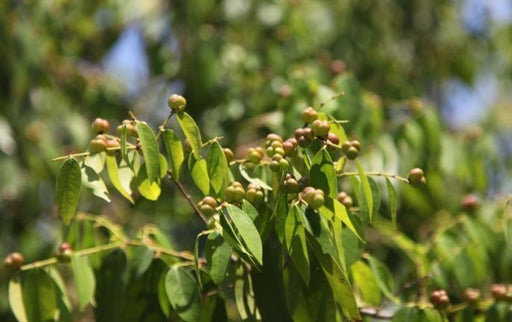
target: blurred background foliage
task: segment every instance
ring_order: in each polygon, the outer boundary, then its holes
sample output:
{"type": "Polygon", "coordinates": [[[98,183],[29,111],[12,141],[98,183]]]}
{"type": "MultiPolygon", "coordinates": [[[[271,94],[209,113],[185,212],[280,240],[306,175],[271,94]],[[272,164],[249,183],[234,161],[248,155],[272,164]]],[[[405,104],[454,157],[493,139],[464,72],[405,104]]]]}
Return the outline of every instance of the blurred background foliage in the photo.
{"type": "MultiPolygon", "coordinates": [[[[464,239],[462,229],[449,230],[460,217],[462,196],[474,192],[483,202],[478,219],[490,240],[483,253],[487,259],[472,285],[491,279],[511,282],[512,251],[503,247],[504,237],[492,237],[493,225],[501,224],[504,201],[512,186],[512,110],[510,93],[512,74],[512,5],[509,1],[447,0],[430,1],[412,0],[356,0],[334,1],[291,0],[257,1],[240,0],[134,1],[107,0],[75,1],[51,0],[3,0],[0,6],[0,254],[21,250],[29,262],[52,254],[62,236],[53,199],[55,176],[60,164],[51,162],[52,157],[85,150],[91,137],[90,122],[96,117],[108,118],[114,128],[131,111],[155,127],[168,115],[167,96],[179,92],[187,98],[189,112],[196,117],[206,137],[224,136],[222,143],[236,150],[239,157],[244,157],[247,147],[262,143],[263,135],[271,131],[289,136],[300,123],[300,113],[307,105],[316,105],[342,91],[344,95],[326,104],[325,111],[340,119],[351,120],[346,126],[348,134],[364,143],[362,158],[366,169],[387,171],[405,175],[411,167],[424,167],[428,180],[427,188],[418,190],[400,185],[401,195],[399,227],[411,240],[424,241],[442,235],[435,251],[439,253],[464,239]]],[[[144,223],[154,222],[171,235],[178,248],[191,249],[195,233],[201,229],[180,197],[174,198],[174,187],[167,185],[159,202],[138,201],[133,207],[113,193],[111,204],[84,193],[79,208],[84,211],[109,214],[114,220],[134,231],[144,223]]],[[[386,243],[377,238],[368,246],[402,275],[395,278],[402,282],[410,277],[409,267],[394,252],[379,246],[386,243]]],[[[11,319],[6,299],[6,274],[1,275],[0,320],[11,319]]],[[[478,258],[471,252],[467,260],[478,258]]]]}

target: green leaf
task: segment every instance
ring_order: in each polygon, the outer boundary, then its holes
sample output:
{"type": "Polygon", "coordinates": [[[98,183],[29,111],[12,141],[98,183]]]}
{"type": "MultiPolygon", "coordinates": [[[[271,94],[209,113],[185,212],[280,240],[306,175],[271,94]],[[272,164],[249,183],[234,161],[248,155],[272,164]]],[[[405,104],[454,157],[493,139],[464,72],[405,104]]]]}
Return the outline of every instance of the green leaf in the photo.
{"type": "Polygon", "coordinates": [[[125,297],[127,281],[128,265],[126,254],[122,249],[114,249],[104,256],[97,274],[95,297],[97,304],[94,310],[96,320],[100,321],[119,322],[125,321],[122,316],[125,309],[125,297]]]}
{"type": "Polygon", "coordinates": [[[229,181],[229,168],[228,163],[222,148],[218,142],[213,142],[210,146],[208,153],[206,158],[208,166],[208,175],[210,179],[210,183],[213,190],[217,195],[223,195],[225,189],[228,185],[229,181]]]}
{"type": "Polygon", "coordinates": [[[71,260],[71,264],[74,277],[75,285],[78,298],[80,306],[80,310],[84,309],[86,305],[94,300],[95,285],[96,283],[94,274],[87,257],[83,256],[82,257],[75,254],[73,254],[71,260]]]}
{"type": "Polygon", "coordinates": [[[397,205],[397,199],[396,192],[395,188],[387,176],[386,178],[386,185],[388,192],[388,198],[389,212],[391,216],[391,221],[393,224],[393,226],[396,230],[396,219],[398,206],[397,205]]]}
{"type": "Polygon", "coordinates": [[[58,309],[58,292],[57,287],[49,275],[42,269],[37,268],[20,273],[21,275],[21,290],[23,294],[23,304],[24,304],[27,321],[53,321],[58,309]]]}
{"type": "Polygon", "coordinates": [[[57,177],[56,184],[56,199],[60,217],[67,226],[68,226],[76,210],[78,202],[81,183],[81,173],[79,163],[73,158],[66,160],[62,166],[57,177]]]}
{"type": "Polygon", "coordinates": [[[129,194],[127,195],[131,195],[132,192],[131,185],[133,178],[134,180],[135,174],[134,172],[127,163],[123,160],[121,160],[121,161],[118,168],[118,176],[121,187],[129,194]]]}
{"type": "Polygon", "coordinates": [[[503,211],[503,215],[505,222],[504,228],[505,238],[509,246],[512,246],[512,198],[511,198],[507,200],[505,207],[503,211]]]}
{"type": "Polygon", "coordinates": [[[185,159],[182,142],[175,133],[171,130],[168,129],[163,132],[163,136],[164,142],[167,152],[169,163],[172,173],[173,177],[177,180],[179,180],[182,165],[185,159]]]}
{"type": "Polygon", "coordinates": [[[296,205],[291,207],[287,216],[285,226],[285,236],[286,248],[298,272],[306,285],[309,285],[310,277],[310,272],[309,257],[306,242],[305,230],[301,222],[299,213],[303,211],[296,205]]]}
{"type": "Polygon", "coordinates": [[[380,261],[373,256],[368,257],[368,262],[376,282],[379,288],[386,297],[396,303],[400,302],[393,294],[393,277],[391,273],[387,267],[380,261]]]}
{"type": "Polygon", "coordinates": [[[188,140],[192,149],[192,151],[196,159],[201,159],[201,152],[202,144],[201,135],[199,129],[197,125],[191,116],[185,112],[177,114],[177,119],[180,126],[185,136],[188,140]]]}
{"type": "Polygon", "coordinates": [[[331,132],[337,135],[339,138],[340,143],[347,141],[347,137],[345,131],[343,127],[340,123],[336,122],[337,120],[333,117],[329,115],[327,115],[328,120],[331,121],[331,127],[330,132],[331,132]]]}
{"type": "Polygon", "coordinates": [[[355,284],[359,290],[362,298],[369,305],[378,307],[381,302],[381,292],[376,282],[372,272],[370,268],[362,261],[358,261],[351,266],[351,273],[355,284]]]}
{"type": "Polygon", "coordinates": [[[346,225],[360,240],[364,242],[364,240],[362,237],[362,233],[360,233],[354,223],[355,222],[347,212],[346,207],[337,200],[337,198],[327,198],[325,203],[320,209],[325,207],[346,225]]]}
{"type": "Polygon", "coordinates": [[[392,320],[392,322],[439,322],[443,321],[443,319],[438,311],[431,308],[425,307],[424,308],[413,306],[407,306],[401,308],[394,313],[392,320]]]}
{"type": "Polygon", "coordinates": [[[263,260],[262,251],[262,244],[260,236],[254,224],[249,216],[237,207],[230,204],[226,204],[224,208],[228,213],[232,220],[233,224],[237,231],[247,250],[253,255],[257,262],[261,265],[263,260]]]}
{"type": "MultiPolygon", "coordinates": [[[[141,168],[136,178],[135,183],[138,189],[142,196],[149,200],[157,200],[161,192],[160,181],[151,183],[147,175],[147,171],[145,167],[141,168]]],[[[165,176],[167,167],[167,162],[165,158],[162,154],[159,154],[160,168],[160,177],[162,178],[165,176]]]]}
{"type": "Polygon", "coordinates": [[[160,172],[161,174],[159,155],[158,144],[155,136],[152,130],[148,126],[145,122],[137,121],[137,130],[141,144],[144,158],[146,171],[150,184],[154,182],[160,183],[160,172]]]}
{"type": "Polygon", "coordinates": [[[96,173],[100,174],[103,170],[105,165],[106,153],[107,152],[102,152],[98,153],[91,153],[84,158],[83,161],[83,165],[92,168],[96,173]]]}
{"type": "Polygon", "coordinates": [[[330,196],[334,199],[338,198],[337,197],[338,191],[338,185],[336,171],[333,166],[333,162],[329,154],[325,149],[320,149],[313,158],[310,170],[310,180],[313,187],[322,189],[326,195],[330,196]]]}
{"type": "Polygon", "coordinates": [[[82,184],[88,189],[92,191],[93,195],[106,201],[110,203],[110,199],[108,194],[108,190],[104,182],[101,178],[98,173],[96,173],[91,167],[84,166],[81,170],[81,174],[82,184]]]}
{"type": "Polygon", "coordinates": [[[307,241],[314,253],[325,275],[333,293],[335,300],[341,308],[346,318],[351,321],[360,321],[361,318],[354,294],[351,286],[345,274],[341,268],[336,262],[332,256],[323,253],[321,247],[313,236],[308,235],[307,241]]]}
{"type": "Polygon", "coordinates": [[[110,180],[114,186],[121,194],[122,195],[134,205],[134,201],[130,194],[126,191],[120,180],[119,175],[118,167],[116,157],[112,155],[112,156],[107,155],[106,162],[108,175],[109,175],[110,180]]]}
{"type": "Polygon", "coordinates": [[[58,311],[56,319],[58,321],[72,321],[71,310],[72,310],[72,306],[67,293],[67,287],[59,272],[56,267],[49,267],[46,269],[48,274],[51,277],[57,288],[58,306],[58,311]]]}
{"type": "Polygon", "coordinates": [[[373,208],[372,212],[373,214],[377,214],[379,210],[381,201],[381,195],[379,186],[377,184],[373,178],[369,177],[368,176],[368,181],[370,185],[371,191],[372,192],[373,208]]]}
{"type": "Polygon", "coordinates": [[[20,279],[20,275],[19,273],[12,276],[9,282],[9,301],[10,307],[14,315],[18,321],[23,322],[28,321],[23,300],[23,292],[21,283],[20,279]]]}
{"type": "Polygon", "coordinates": [[[240,164],[239,165],[239,171],[243,178],[249,182],[252,183],[259,185],[261,187],[266,190],[270,191],[274,190],[268,184],[259,178],[255,177],[251,177],[247,172],[244,167],[242,163],[240,164]]]}
{"type": "Polygon", "coordinates": [[[126,129],[126,125],[123,125],[121,129],[120,138],[120,145],[121,157],[123,161],[125,161],[126,164],[129,164],[129,159],[127,153],[127,142],[126,129]]]}
{"type": "Polygon", "coordinates": [[[208,174],[207,164],[206,160],[202,158],[198,159],[195,159],[194,155],[191,154],[189,157],[189,161],[188,163],[192,179],[201,192],[205,195],[208,195],[210,190],[210,180],[208,174]]]}
{"type": "Polygon", "coordinates": [[[356,164],[359,175],[361,181],[361,185],[367,205],[367,208],[370,222],[372,221],[373,217],[373,200],[371,187],[368,178],[361,165],[360,161],[356,158],[356,164]]]}
{"type": "Polygon", "coordinates": [[[205,254],[210,274],[211,277],[215,284],[220,285],[223,281],[225,277],[226,273],[231,257],[232,252],[232,248],[229,244],[218,232],[214,232],[209,235],[206,241],[205,250],[205,254]]]}
{"type": "Polygon", "coordinates": [[[150,266],[153,260],[154,256],[154,251],[150,248],[145,246],[141,246],[135,248],[132,253],[130,260],[130,264],[132,273],[136,278],[141,276],[150,266]]]}
{"type": "Polygon", "coordinates": [[[259,215],[258,211],[257,210],[250,202],[245,199],[243,199],[242,202],[242,209],[251,219],[254,222],[259,215]]]}
{"type": "Polygon", "coordinates": [[[182,320],[194,322],[198,320],[201,308],[200,303],[200,297],[196,282],[192,276],[188,272],[181,268],[172,267],[168,272],[166,276],[165,285],[167,296],[172,307],[182,320]]]}

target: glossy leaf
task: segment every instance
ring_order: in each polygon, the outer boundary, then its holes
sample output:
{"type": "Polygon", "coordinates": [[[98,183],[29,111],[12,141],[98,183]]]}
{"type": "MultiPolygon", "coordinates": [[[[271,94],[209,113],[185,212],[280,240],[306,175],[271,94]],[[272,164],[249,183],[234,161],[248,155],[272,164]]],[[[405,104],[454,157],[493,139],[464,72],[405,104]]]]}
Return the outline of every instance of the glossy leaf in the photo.
{"type": "Polygon", "coordinates": [[[213,142],[210,146],[208,153],[206,158],[208,167],[208,175],[210,179],[210,183],[213,190],[217,195],[223,195],[225,189],[228,185],[229,181],[229,168],[228,163],[223,150],[221,146],[218,142],[213,142]]]}
{"type": "Polygon", "coordinates": [[[168,272],[166,276],[165,285],[167,296],[172,307],[182,320],[189,322],[193,322],[198,321],[201,307],[200,302],[200,297],[196,282],[192,275],[182,268],[177,268],[173,267],[168,272]]]}
{"type": "Polygon", "coordinates": [[[189,142],[192,149],[193,154],[197,160],[201,158],[201,152],[202,144],[201,135],[199,129],[197,125],[191,116],[185,112],[177,114],[177,119],[182,131],[189,142]]]}
{"type": "Polygon", "coordinates": [[[145,166],[150,185],[154,182],[160,183],[160,172],[161,174],[158,144],[156,138],[152,130],[148,126],[145,122],[137,121],[137,132],[138,132],[144,157],[145,166]]]}
{"type": "Polygon", "coordinates": [[[201,158],[196,160],[192,153],[189,157],[188,164],[191,176],[195,184],[204,195],[208,195],[210,191],[210,179],[208,174],[207,163],[205,159],[201,158]]]}
{"type": "Polygon", "coordinates": [[[60,217],[67,226],[70,222],[75,213],[78,202],[81,184],[81,173],[79,163],[73,158],[66,160],[62,166],[57,177],[56,186],[56,199],[60,217]]]}
{"type": "Polygon", "coordinates": [[[229,244],[217,231],[208,235],[205,246],[205,255],[209,269],[210,275],[215,284],[220,285],[223,281],[225,277],[230,260],[231,260],[232,248],[229,244]]]}
{"type": "Polygon", "coordinates": [[[79,302],[80,310],[83,310],[87,304],[94,301],[95,283],[96,285],[95,277],[88,258],[84,256],[80,256],[73,254],[71,259],[71,263],[75,284],[75,286],[79,302]]]}
{"type": "Polygon", "coordinates": [[[397,196],[396,191],[392,183],[389,178],[386,177],[386,182],[388,198],[388,204],[392,222],[393,226],[396,230],[397,220],[397,196]]]}
{"type": "Polygon", "coordinates": [[[173,177],[178,181],[180,177],[181,169],[182,165],[185,159],[182,142],[175,133],[171,130],[168,129],[163,132],[163,138],[164,142],[167,152],[169,163],[170,168],[172,172],[173,177]]]}
{"type": "Polygon", "coordinates": [[[106,161],[107,169],[108,174],[111,182],[116,189],[128,200],[134,205],[134,201],[130,194],[126,191],[120,180],[119,175],[118,167],[116,157],[107,155],[106,161]]]}
{"type": "Polygon", "coordinates": [[[367,209],[369,216],[370,223],[372,221],[373,217],[373,200],[371,187],[366,174],[364,171],[360,162],[357,158],[356,160],[356,164],[359,176],[361,183],[362,192],[363,192],[367,205],[367,209]]]}
{"type": "Polygon", "coordinates": [[[262,244],[260,236],[254,224],[249,216],[237,207],[230,204],[226,204],[225,207],[240,237],[248,251],[253,255],[257,262],[261,265],[263,260],[262,251],[262,244]]]}

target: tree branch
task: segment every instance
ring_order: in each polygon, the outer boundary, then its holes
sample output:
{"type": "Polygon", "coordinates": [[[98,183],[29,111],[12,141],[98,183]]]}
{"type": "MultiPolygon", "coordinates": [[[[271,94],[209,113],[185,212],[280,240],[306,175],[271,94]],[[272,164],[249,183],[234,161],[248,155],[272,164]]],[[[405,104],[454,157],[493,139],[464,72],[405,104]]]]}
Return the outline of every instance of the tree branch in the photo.
{"type": "Polygon", "coordinates": [[[182,184],[173,177],[172,173],[173,172],[169,170],[167,173],[169,178],[174,182],[182,194],[186,199],[190,205],[193,209],[195,214],[206,224],[208,223],[208,222],[206,218],[201,212],[191,197],[186,191],[182,184]]]}

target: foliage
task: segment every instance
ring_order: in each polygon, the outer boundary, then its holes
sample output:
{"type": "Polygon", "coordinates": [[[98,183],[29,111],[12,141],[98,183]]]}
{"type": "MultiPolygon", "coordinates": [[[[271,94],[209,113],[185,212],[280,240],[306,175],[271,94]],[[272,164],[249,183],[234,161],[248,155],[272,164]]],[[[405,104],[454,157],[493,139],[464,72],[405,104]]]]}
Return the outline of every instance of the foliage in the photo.
{"type": "Polygon", "coordinates": [[[350,149],[355,148],[364,155],[365,145],[357,140],[340,142],[339,136],[346,138],[344,123],[321,111],[323,103],[317,109],[307,108],[302,117],[310,122],[295,131],[295,136],[284,141],[277,133],[266,136],[265,149],[254,147],[247,159],[228,160],[229,153],[223,150],[218,137],[204,142],[193,118],[184,111],[174,109],[155,134],[146,123],[135,118],[123,121],[116,136],[103,132],[109,128],[97,129],[88,151],[56,158],[63,163],[57,179],[57,203],[59,213],[66,227],[64,241],[54,257],[24,265],[5,262],[14,271],[9,286],[11,309],[20,321],[71,320],[73,308],[81,310],[92,304],[96,320],[140,320],[149,315],[157,319],[180,319],[185,321],[242,319],[247,320],[341,320],[358,321],[368,316],[403,321],[417,320],[440,321],[448,317],[463,320],[489,314],[505,321],[508,315],[501,308],[510,298],[511,287],[495,285],[492,292],[493,299],[481,299],[479,291],[469,288],[485,286],[493,256],[509,254],[507,219],[498,212],[484,222],[478,214],[479,201],[468,196],[462,205],[469,212],[447,220],[434,229],[428,242],[418,243],[396,229],[398,195],[393,180],[425,190],[427,182],[422,169],[412,169],[405,178],[394,174],[370,171],[350,149]],[[105,166],[115,189],[130,202],[142,198],[153,200],[161,198],[163,178],[171,179],[189,204],[190,209],[207,228],[197,235],[193,252],[178,251],[156,226],[144,225],[132,239],[123,228],[104,217],[76,212],[79,191],[82,184],[97,196],[109,201],[111,196],[104,181],[105,166]],[[374,254],[370,246],[374,238],[382,238],[390,249],[396,249],[410,260],[408,282],[402,286],[387,265],[374,254]],[[205,198],[196,204],[174,171],[188,177],[205,198]],[[69,264],[78,303],[71,301],[61,276],[69,264]],[[177,133],[165,127],[175,116],[182,133],[177,133]],[[440,289],[427,297],[428,290],[440,289]],[[135,129],[127,135],[128,125],[135,129]],[[492,238],[498,232],[503,238],[492,238]],[[317,124],[316,119],[329,121],[317,124]],[[241,182],[249,183],[246,190],[241,182]]]}

